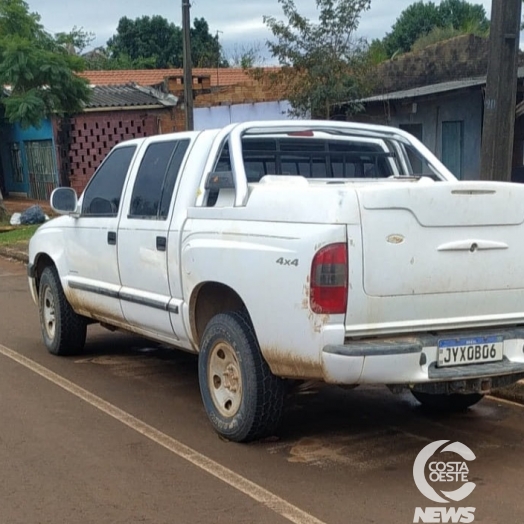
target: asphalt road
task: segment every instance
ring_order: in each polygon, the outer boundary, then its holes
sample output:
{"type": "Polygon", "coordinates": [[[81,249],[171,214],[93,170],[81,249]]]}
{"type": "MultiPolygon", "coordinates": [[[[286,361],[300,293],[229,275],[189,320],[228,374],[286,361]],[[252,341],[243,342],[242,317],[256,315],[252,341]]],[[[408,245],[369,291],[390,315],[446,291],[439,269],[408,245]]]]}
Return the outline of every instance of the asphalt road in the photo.
{"type": "Polygon", "coordinates": [[[487,399],[464,415],[438,416],[423,411],[409,395],[394,396],[384,388],[365,388],[349,391],[329,387],[311,395],[296,395],[290,398],[283,426],[274,440],[248,445],[231,444],[218,438],[208,425],[199,394],[195,357],[167,349],[129,335],[108,332],[91,325],[85,354],[75,358],[59,358],[49,355],[41,343],[37,313],[28,292],[24,266],[0,259],[0,524],[67,523],[159,523],[305,523],[318,524],[413,523],[415,508],[440,506],[424,498],[413,481],[413,463],[420,449],[435,440],[461,441],[477,455],[470,465],[469,479],[478,486],[463,505],[476,508],[475,522],[511,524],[521,522],[524,509],[522,466],[524,462],[524,407],[487,399]]]}

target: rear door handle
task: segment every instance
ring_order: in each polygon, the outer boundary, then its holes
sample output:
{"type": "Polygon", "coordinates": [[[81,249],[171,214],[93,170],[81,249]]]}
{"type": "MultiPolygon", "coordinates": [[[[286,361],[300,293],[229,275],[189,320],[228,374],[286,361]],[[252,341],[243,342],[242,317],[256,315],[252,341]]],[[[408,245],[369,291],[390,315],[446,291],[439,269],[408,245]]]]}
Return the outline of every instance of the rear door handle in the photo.
{"type": "Polygon", "coordinates": [[[166,237],[163,237],[160,236],[156,237],[156,247],[158,251],[166,251],[167,241],[166,237]]]}
{"type": "Polygon", "coordinates": [[[116,232],[111,232],[110,230],[107,235],[107,241],[109,245],[116,245],[117,241],[117,236],[116,232]]]}

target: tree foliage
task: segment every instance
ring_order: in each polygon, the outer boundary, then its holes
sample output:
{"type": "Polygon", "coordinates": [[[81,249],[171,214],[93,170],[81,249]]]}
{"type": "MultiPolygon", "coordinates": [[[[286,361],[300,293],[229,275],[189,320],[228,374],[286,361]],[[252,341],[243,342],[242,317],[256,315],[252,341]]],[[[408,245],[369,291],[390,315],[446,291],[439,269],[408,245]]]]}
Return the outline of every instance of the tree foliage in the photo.
{"type": "Polygon", "coordinates": [[[87,32],[75,25],[69,33],[62,32],[55,34],[56,42],[66,48],[70,54],[81,54],[95,39],[95,34],[91,32],[87,32]]]}
{"type": "Polygon", "coordinates": [[[262,45],[258,42],[249,45],[239,44],[234,45],[228,56],[228,62],[231,67],[236,67],[244,69],[248,69],[262,66],[265,61],[262,51],[262,45]]]}
{"type": "Polygon", "coordinates": [[[417,40],[429,34],[436,28],[452,30],[453,34],[463,34],[467,32],[472,32],[478,34],[486,34],[489,29],[489,22],[484,7],[480,4],[471,4],[465,0],[443,0],[438,6],[433,2],[425,2],[421,0],[411,5],[403,11],[393,26],[391,32],[387,34],[383,41],[384,47],[389,58],[396,54],[410,51],[417,40]]]}
{"type": "Polygon", "coordinates": [[[222,49],[217,35],[212,36],[209,31],[209,26],[207,22],[204,18],[196,18],[190,31],[191,37],[191,48],[193,67],[227,67],[228,63],[222,58],[222,49]]]}
{"type": "MultiPolygon", "coordinates": [[[[107,43],[107,49],[99,48],[94,60],[91,54],[87,56],[88,67],[92,69],[155,68],[183,67],[183,40],[182,29],[161,16],[157,15],[151,17],[145,16],[132,20],[126,17],[121,18],[117,27],[117,32],[107,43]]],[[[191,35],[191,50],[193,67],[208,67],[227,66],[222,57],[220,44],[217,36],[210,35],[208,22],[203,18],[196,18],[190,31],[191,35]]]]}
{"type": "Polygon", "coordinates": [[[463,34],[461,30],[455,29],[451,26],[442,28],[440,27],[435,27],[428,33],[422,36],[413,44],[411,49],[414,53],[422,50],[429,46],[437,43],[443,41],[459,36],[463,34]]]}
{"type": "Polygon", "coordinates": [[[140,69],[155,69],[155,62],[154,58],[145,59],[145,58],[132,60],[128,55],[120,55],[117,57],[112,57],[108,49],[104,46],[100,46],[90,51],[83,53],[82,57],[85,61],[87,70],[117,70],[140,69]]]}
{"type": "Polygon", "coordinates": [[[84,63],[82,59],[69,53],[60,42],[44,30],[39,15],[29,12],[28,4],[22,0],[0,0],[0,85],[9,86],[8,93],[0,98],[7,120],[12,123],[18,122],[22,127],[39,126],[43,118],[53,114],[61,115],[81,111],[84,103],[89,99],[90,91],[86,81],[78,77],[75,73],[83,69],[84,63]]]}
{"type": "Polygon", "coordinates": [[[286,95],[293,108],[293,114],[302,116],[308,114],[315,118],[319,117],[329,119],[335,106],[344,104],[350,112],[356,112],[359,106],[354,101],[359,97],[360,89],[358,72],[360,68],[363,54],[364,42],[354,37],[362,13],[370,8],[370,0],[316,0],[317,8],[319,12],[319,23],[314,23],[299,13],[293,0],[278,0],[287,20],[283,22],[271,16],[265,16],[264,21],[271,31],[276,40],[266,42],[270,51],[283,67],[282,75],[286,83],[286,95]]]}

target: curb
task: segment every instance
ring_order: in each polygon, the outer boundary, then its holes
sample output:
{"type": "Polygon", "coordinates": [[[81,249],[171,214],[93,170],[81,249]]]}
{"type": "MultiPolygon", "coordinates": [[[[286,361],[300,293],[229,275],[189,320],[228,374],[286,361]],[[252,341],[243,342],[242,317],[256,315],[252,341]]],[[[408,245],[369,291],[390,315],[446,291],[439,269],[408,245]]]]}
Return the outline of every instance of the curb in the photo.
{"type": "Polygon", "coordinates": [[[0,256],[13,260],[15,260],[27,264],[29,259],[28,260],[28,255],[26,252],[11,248],[4,247],[0,247],[0,256]]]}
{"type": "Polygon", "coordinates": [[[499,389],[492,390],[490,396],[501,399],[510,401],[521,404],[524,404],[524,379],[510,386],[499,389]]]}

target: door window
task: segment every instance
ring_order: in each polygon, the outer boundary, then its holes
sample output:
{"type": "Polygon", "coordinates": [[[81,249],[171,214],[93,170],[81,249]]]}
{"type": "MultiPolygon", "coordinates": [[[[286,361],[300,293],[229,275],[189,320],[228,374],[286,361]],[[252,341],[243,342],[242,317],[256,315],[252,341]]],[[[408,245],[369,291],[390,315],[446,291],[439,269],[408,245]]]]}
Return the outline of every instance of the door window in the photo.
{"type": "Polygon", "coordinates": [[[167,218],[176,181],[185,153],[189,144],[189,140],[181,141],[164,141],[151,144],[146,151],[138,171],[133,190],[128,218],[157,219],[163,219],[167,218]]]}
{"type": "Polygon", "coordinates": [[[126,178],[127,173],[136,149],[135,145],[116,148],[110,153],[95,173],[85,191],[83,202],[82,215],[89,216],[117,216],[124,183],[126,178]]]}

